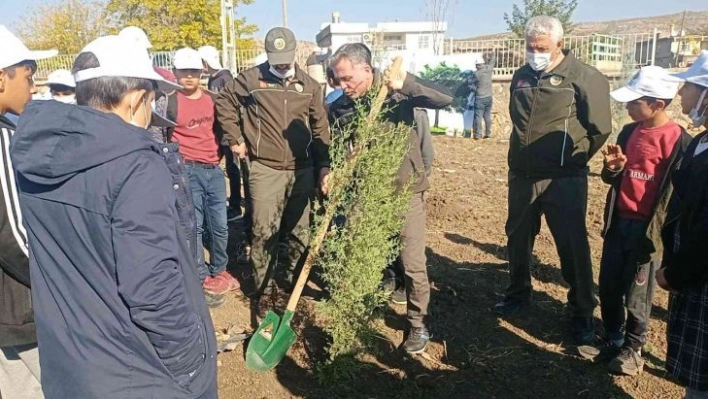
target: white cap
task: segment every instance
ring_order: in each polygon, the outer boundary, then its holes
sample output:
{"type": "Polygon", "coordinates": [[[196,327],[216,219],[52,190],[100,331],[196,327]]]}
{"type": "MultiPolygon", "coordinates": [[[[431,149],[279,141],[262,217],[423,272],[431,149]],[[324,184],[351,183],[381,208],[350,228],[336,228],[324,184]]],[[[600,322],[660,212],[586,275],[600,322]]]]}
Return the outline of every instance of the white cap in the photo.
{"type": "Polygon", "coordinates": [[[181,86],[170,82],[161,77],[155,70],[149,57],[144,49],[137,47],[132,43],[128,42],[117,36],[104,36],[96,39],[82,49],[82,53],[90,52],[96,56],[100,66],[76,72],[73,77],[76,83],[101,77],[126,77],[148,79],[156,82],[161,91],[170,91],[183,88],[181,86]]]}
{"type": "Polygon", "coordinates": [[[204,60],[212,69],[217,70],[222,70],[223,68],[220,61],[219,51],[215,47],[211,46],[203,46],[198,49],[198,53],[200,54],[202,60],[204,60]]]}
{"type": "Polygon", "coordinates": [[[676,79],[696,84],[708,88],[708,50],[703,50],[689,69],[685,72],[673,74],[671,76],[676,79]]]}
{"type": "Polygon", "coordinates": [[[75,88],[75,82],[73,76],[69,70],[63,69],[59,69],[49,74],[47,80],[47,84],[54,84],[61,85],[73,88],[75,88]]]}
{"type": "Polygon", "coordinates": [[[668,72],[663,68],[656,66],[647,66],[640,69],[634,76],[627,85],[610,93],[612,98],[619,102],[626,103],[645,97],[661,99],[673,99],[677,94],[679,87],[678,82],[670,80],[668,72]]]}
{"type": "Polygon", "coordinates": [[[0,25],[0,68],[6,68],[17,64],[23,61],[34,61],[48,58],[58,55],[58,50],[39,51],[31,51],[13,34],[3,25],[0,25]]]}
{"type": "Polygon", "coordinates": [[[118,36],[145,50],[152,48],[153,46],[149,40],[145,31],[138,27],[132,26],[128,26],[119,32],[118,36]]]}
{"type": "Polygon", "coordinates": [[[176,51],[173,57],[173,62],[172,62],[174,69],[185,70],[203,70],[203,65],[201,57],[197,51],[191,48],[183,48],[176,51]]]}

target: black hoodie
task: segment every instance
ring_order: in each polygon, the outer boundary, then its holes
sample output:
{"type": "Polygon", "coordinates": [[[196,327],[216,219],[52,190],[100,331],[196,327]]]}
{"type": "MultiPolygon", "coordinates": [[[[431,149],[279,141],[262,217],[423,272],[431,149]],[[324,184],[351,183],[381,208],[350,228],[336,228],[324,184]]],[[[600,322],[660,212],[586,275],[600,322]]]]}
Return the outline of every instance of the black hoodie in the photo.
{"type": "Polygon", "coordinates": [[[163,152],[170,149],[158,147],[146,130],[127,124],[117,116],[88,108],[47,101],[32,103],[25,110],[11,145],[12,159],[16,167],[21,204],[29,238],[34,303],[44,391],[61,398],[216,398],[216,351],[214,330],[179,214],[181,186],[173,178],[163,152]]]}

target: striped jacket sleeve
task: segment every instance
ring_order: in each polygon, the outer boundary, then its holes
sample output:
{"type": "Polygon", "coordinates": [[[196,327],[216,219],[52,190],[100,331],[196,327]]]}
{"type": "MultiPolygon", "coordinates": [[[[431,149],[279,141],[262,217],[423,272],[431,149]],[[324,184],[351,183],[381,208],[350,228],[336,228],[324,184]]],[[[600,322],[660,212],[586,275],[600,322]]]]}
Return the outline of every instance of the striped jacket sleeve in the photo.
{"type": "Polygon", "coordinates": [[[28,244],[27,235],[23,222],[16,182],[16,175],[13,168],[10,156],[10,140],[15,131],[7,125],[0,124],[0,154],[1,158],[0,167],[0,265],[5,272],[23,284],[29,286],[28,244]]]}

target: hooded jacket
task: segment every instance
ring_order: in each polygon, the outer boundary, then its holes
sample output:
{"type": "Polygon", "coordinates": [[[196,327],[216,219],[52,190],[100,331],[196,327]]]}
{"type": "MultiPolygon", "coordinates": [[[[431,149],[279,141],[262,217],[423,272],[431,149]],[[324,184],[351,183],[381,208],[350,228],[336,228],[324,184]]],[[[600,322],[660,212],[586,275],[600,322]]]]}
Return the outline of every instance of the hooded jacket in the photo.
{"type": "Polygon", "coordinates": [[[28,344],[36,342],[35,326],[32,311],[32,305],[30,289],[30,274],[26,233],[22,223],[22,218],[16,190],[14,170],[7,149],[16,126],[4,116],[0,114],[0,272],[0,347],[4,347],[28,344]]]}
{"type": "Polygon", "coordinates": [[[52,102],[39,102],[28,105],[12,141],[11,152],[17,173],[19,192],[30,244],[30,258],[43,390],[47,398],[216,398],[216,353],[214,329],[206,306],[181,216],[180,180],[173,180],[168,162],[167,152],[150,139],[148,131],[128,124],[115,115],[80,106],[73,106],[52,102]]]}

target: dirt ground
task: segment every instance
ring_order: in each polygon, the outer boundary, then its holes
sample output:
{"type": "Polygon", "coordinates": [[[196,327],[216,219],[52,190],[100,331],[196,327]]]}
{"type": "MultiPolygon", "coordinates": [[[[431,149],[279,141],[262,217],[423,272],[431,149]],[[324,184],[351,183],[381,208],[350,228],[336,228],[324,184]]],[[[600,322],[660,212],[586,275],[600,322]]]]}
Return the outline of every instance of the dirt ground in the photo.
{"type": "MultiPolygon", "coordinates": [[[[219,355],[219,389],[221,398],[597,398],[681,398],[682,388],[667,380],[664,367],[667,294],[659,291],[654,300],[644,372],[637,378],[611,376],[603,365],[589,363],[567,353],[572,348],[568,320],[564,310],[567,287],[561,276],[556,251],[550,234],[545,225],[534,246],[537,263],[534,273],[534,305],[528,314],[505,320],[495,316],[491,308],[500,298],[508,278],[505,256],[506,180],[506,157],[508,142],[495,139],[479,141],[441,136],[435,138],[437,156],[428,199],[428,266],[432,285],[431,320],[434,337],[427,356],[406,357],[400,349],[405,327],[405,307],[391,305],[381,323],[381,354],[361,359],[361,368],[350,378],[335,385],[319,383],[313,368],[324,358],[325,337],[314,318],[314,300],[301,301],[301,316],[295,321],[301,337],[275,371],[261,374],[250,371],[245,367],[243,346],[219,355]]],[[[606,187],[595,173],[591,173],[588,224],[596,281],[602,242],[600,235],[606,187]]],[[[228,296],[228,303],[212,313],[218,330],[251,331],[253,324],[252,315],[243,293],[228,296]]],[[[235,264],[233,271],[242,276],[248,272],[235,264]]],[[[600,172],[598,158],[593,160],[592,172],[600,172]]],[[[595,315],[599,324],[599,308],[595,315]]]]}

